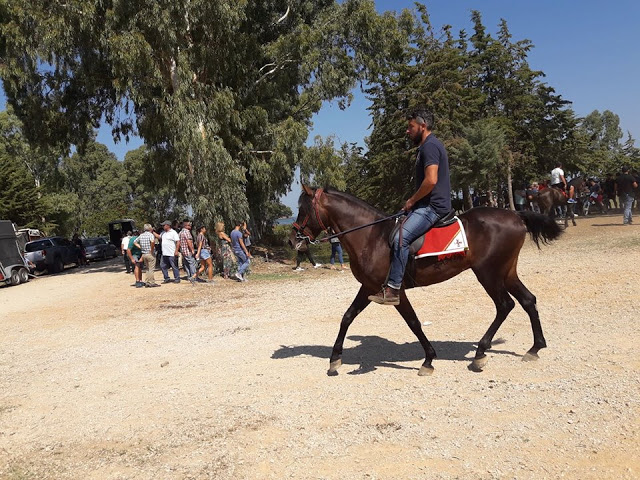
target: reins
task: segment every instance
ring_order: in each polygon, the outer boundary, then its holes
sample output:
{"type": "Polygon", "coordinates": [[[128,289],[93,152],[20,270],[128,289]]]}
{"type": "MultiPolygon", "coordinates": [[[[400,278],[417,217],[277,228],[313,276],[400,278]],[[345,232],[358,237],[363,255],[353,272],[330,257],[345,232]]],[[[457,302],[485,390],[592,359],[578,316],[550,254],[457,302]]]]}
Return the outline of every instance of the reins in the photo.
{"type": "Polygon", "coordinates": [[[317,244],[321,242],[325,242],[337,237],[365,228],[369,227],[382,222],[397,218],[401,216],[406,215],[407,212],[401,211],[397,213],[377,220],[373,222],[355,227],[323,238],[309,243],[317,244]]]}

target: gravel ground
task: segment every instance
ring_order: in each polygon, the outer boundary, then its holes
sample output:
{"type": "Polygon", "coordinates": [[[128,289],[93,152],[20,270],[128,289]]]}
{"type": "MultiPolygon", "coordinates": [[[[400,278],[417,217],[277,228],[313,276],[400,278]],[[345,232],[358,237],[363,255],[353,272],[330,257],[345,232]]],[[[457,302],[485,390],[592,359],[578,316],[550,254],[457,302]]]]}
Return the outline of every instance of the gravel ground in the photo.
{"type": "Polygon", "coordinates": [[[69,269],[62,275],[42,277],[23,286],[0,289],[0,477],[10,479],[280,479],[285,478],[316,479],[492,479],[515,478],[640,479],[639,358],[634,352],[638,344],[640,226],[621,227],[621,216],[582,218],[559,241],[538,251],[530,241],[525,244],[519,263],[520,277],[536,296],[548,347],[535,363],[519,361],[533,341],[527,314],[517,305],[499,332],[485,372],[475,374],[467,369],[478,341],[494,317],[494,306],[470,271],[440,285],[413,290],[408,294],[420,318],[433,324],[424,327],[438,354],[433,377],[416,376],[423,359],[422,349],[394,308],[371,305],[354,321],[346,340],[342,368],[338,377],[327,377],[328,359],[341,317],[359,288],[351,274],[324,269],[293,272],[288,264],[255,262],[251,280],[244,284],[218,279],[215,285],[165,285],[156,289],[133,289],[119,262],[102,262],[86,269],[69,269]]]}

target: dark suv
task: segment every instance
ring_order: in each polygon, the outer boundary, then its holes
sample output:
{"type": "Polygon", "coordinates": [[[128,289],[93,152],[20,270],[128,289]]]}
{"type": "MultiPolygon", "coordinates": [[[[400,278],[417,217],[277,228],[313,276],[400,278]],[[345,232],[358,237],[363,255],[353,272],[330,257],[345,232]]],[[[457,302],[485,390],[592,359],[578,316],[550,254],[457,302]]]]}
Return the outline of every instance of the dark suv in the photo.
{"type": "Polygon", "coordinates": [[[25,257],[35,265],[37,270],[42,271],[46,269],[50,273],[57,273],[63,271],[65,265],[72,264],[79,265],[79,252],[77,247],[68,239],[61,237],[51,237],[37,240],[30,242],[25,245],[25,257]]]}
{"type": "Polygon", "coordinates": [[[85,248],[86,254],[86,259],[91,260],[114,258],[117,256],[117,252],[116,247],[105,239],[100,237],[82,239],[82,243],[85,248]]]}

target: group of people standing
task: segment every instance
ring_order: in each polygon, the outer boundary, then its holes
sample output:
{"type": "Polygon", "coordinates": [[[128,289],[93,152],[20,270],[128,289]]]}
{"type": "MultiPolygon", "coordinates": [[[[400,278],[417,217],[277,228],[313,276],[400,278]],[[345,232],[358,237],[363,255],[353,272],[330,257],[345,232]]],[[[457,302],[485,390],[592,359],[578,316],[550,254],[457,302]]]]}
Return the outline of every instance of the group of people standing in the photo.
{"type": "Polygon", "coordinates": [[[249,249],[251,234],[244,221],[238,221],[229,237],[225,232],[224,222],[215,223],[215,252],[209,241],[206,226],[199,226],[194,238],[191,221],[186,220],[181,223],[166,221],[161,224],[161,229],[155,230],[151,224],[145,224],[143,234],[137,231],[129,232],[122,238],[121,248],[127,273],[134,272],[136,288],[147,287],[151,288],[160,286],[155,280],[155,270],[158,262],[164,278],[163,283],[181,283],[179,258],[182,257],[182,266],[186,273],[186,279],[193,284],[199,282],[212,284],[214,273],[214,257],[224,279],[231,278],[242,282],[247,281],[246,276],[252,256],[249,249]],[[141,279],[143,266],[147,269],[144,281],[141,279]],[[207,281],[200,277],[206,271],[207,281]],[[237,271],[233,272],[235,266],[237,266],[237,271]],[[174,278],[169,278],[171,272],[174,278]]]}

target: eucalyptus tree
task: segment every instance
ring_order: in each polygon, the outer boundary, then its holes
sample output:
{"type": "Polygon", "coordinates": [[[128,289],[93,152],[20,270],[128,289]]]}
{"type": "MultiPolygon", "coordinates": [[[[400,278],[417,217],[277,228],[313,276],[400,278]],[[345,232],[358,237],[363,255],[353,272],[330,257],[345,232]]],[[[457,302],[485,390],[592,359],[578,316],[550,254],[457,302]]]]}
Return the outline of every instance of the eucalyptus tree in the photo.
{"type": "Polygon", "coordinates": [[[46,2],[28,0],[2,3],[2,58],[0,73],[9,101],[27,128],[29,141],[44,147],[65,150],[86,143],[102,120],[112,125],[116,141],[138,133],[155,157],[149,174],[165,182],[186,199],[200,218],[207,220],[248,215],[259,217],[287,190],[300,159],[311,118],[325,100],[338,99],[348,104],[350,90],[384,59],[387,51],[400,49],[404,36],[398,34],[398,21],[394,15],[378,15],[371,0],[216,0],[71,0],[46,2]]]}

